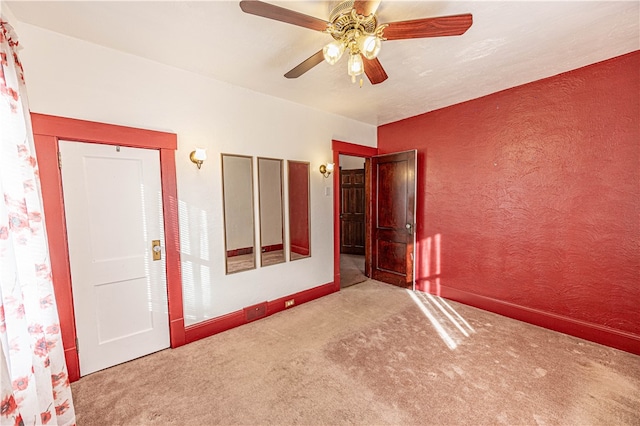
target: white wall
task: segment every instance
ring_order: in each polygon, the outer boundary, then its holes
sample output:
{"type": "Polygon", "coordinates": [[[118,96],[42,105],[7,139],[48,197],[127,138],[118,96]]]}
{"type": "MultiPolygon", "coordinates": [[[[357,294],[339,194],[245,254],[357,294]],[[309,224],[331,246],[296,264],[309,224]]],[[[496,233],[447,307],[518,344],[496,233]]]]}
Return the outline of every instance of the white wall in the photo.
{"type": "Polygon", "coordinates": [[[358,157],[346,155],[339,155],[339,161],[340,167],[344,170],[364,169],[365,159],[362,157],[358,157]]]}
{"type": "Polygon", "coordinates": [[[0,16],[11,25],[15,28],[17,24],[17,20],[12,12],[8,7],[4,1],[0,1],[0,16]]]}
{"type": "MultiPolygon", "coordinates": [[[[24,67],[31,110],[35,112],[143,128],[173,132],[178,135],[178,150],[176,154],[183,283],[186,323],[191,324],[237,310],[247,306],[324,284],[333,281],[332,198],[325,195],[324,186],[331,186],[331,180],[323,178],[317,171],[320,164],[331,160],[331,140],[336,139],[369,146],[376,145],[376,127],[260,94],[215,80],[28,25],[20,23],[15,26],[23,49],[20,53],[24,67]],[[220,153],[228,153],[307,161],[311,162],[311,227],[312,257],[225,276],[221,168],[220,153]],[[208,159],[199,171],[189,160],[189,153],[196,147],[207,148],[208,159]]],[[[258,206],[256,190],[254,206],[258,206]]],[[[288,200],[285,193],[285,213],[288,200]]]]}

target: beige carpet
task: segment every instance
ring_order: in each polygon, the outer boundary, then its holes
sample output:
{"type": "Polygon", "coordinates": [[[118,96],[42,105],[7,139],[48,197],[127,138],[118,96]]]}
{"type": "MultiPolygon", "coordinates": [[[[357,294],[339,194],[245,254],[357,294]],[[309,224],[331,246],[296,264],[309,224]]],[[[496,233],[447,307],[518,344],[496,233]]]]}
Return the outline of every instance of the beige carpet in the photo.
{"type": "Polygon", "coordinates": [[[345,288],[365,281],[368,279],[364,274],[365,266],[365,258],[363,255],[341,254],[340,257],[340,272],[341,288],[345,288]]]}
{"type": "Polygon", "coordinates": [[[590,425],[640,425],[640,357],[427,295],[412,296],[408,291],[369,280],[334,294],[174,350],[166,350],[83,378],[72,385],[79,425],[108,425],[321,424],[590,425]]]}

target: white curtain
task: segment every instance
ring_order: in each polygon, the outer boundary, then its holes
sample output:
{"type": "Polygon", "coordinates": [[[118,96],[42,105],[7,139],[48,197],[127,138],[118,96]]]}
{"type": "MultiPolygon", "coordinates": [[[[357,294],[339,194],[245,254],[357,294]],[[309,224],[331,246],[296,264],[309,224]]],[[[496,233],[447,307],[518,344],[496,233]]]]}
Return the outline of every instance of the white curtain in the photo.
{"type": "Polygon", "coordinates": [[[40,183],[22,68],[17,54],[18,42],[11,26],[0,17],[0,197],[0,308],[0,370],[1,378],[0,425],[75,424],[75,415],[65,362],[57,310],[55,302],[44,220],[40,183]]]}

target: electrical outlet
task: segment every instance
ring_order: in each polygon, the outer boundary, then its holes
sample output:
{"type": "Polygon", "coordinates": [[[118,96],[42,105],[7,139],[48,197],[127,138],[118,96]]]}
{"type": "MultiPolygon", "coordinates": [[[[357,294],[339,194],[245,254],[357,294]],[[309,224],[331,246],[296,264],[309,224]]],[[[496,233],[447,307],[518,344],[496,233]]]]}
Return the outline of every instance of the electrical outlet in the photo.
{"type": "Polygon", "coordinates": [[[294,306],[295,302],[294,298],[289,300],[285,301],[285,308],[288,308],[294,306]]]}

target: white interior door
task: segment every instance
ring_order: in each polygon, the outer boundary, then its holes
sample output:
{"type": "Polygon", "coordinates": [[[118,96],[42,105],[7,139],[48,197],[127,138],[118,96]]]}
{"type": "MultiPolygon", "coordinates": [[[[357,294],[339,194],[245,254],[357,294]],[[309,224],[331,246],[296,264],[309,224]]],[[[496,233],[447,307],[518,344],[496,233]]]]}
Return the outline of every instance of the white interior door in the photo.
{"type": "Polygon", "coordinates": [[[164,240],[159,151],[88,143],[60,141],[59,145],[67,232],[81,376],[169,347],[169,326],[164,249],[160,251],[161,260],[153,260],[152,240],[159,240],[159,245],[164,248],[164,240]]]}

